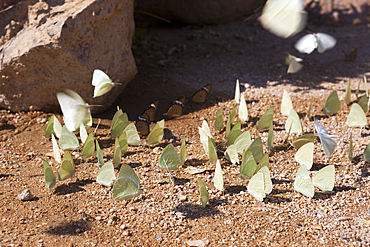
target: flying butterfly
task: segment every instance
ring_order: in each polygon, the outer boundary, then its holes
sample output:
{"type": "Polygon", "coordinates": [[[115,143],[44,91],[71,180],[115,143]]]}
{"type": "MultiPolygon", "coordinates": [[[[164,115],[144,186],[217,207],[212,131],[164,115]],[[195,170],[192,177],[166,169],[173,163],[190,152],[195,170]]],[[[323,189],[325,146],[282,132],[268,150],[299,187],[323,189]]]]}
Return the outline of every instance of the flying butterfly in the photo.
{"type": "Polygon", "coordinates": [[[155,117],[155,113],[156,113],[159,101],[155,101],[154,103],[150,104],[146,110],[139,116],[142,118],[144,118],[149,121],[149,123],[154,121],[155,117]]]}
{"type": "Polygon", "coordinates": [[[196,92],[191,98],[194,102],[200,104],[205,102],[207,98],[207,96],[211,89],[211,85],[209,84],[208,84],[196,92]]]}
{"type": "Polygon", "coordinates": [[[149,121],[145,118],[141,118],[143,117],[139,116],[138,119],[135,124],[137,131],[140,134],[138,135],[144,136],[148,135],[150,130],[149,121]]]}
{"type": "Polygon", "coordinates": [[[167,111],[167,112],[163,114],[165,117],[170,118],[174,118],[178,117],[182,115],[185,102],[185,98],[183,97],[179,99],[173,102],[173,103],[167,111]]]}
{"type": "Polygon", "coordinates": [[[351,61],[356,60],[357,56],[357,52],[358,52],[357,48],[353,49],[350,53],[347,54],[344,50],[342,50],[345,57],[345,61],[351,61]]]}

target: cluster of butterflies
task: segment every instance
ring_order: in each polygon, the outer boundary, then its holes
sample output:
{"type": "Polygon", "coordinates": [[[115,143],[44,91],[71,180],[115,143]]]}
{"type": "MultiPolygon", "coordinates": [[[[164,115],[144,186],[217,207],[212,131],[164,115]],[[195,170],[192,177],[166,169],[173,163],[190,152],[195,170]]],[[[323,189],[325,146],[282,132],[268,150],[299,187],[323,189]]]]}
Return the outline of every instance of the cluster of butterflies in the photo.
{"type": "MultiPolygon", "coordinates": [[[[245,179],[250,179],[247,187],[247,191],[258,200],[262,201],[266,195],[272,191],[272,184],[269,169],[269,158],[268,154],[263,154],[262,138],[257,138],[252,142],[249,131],[241,132],[241,121],[237,122],[230,132],[231,124],[235,119],[237,104],[231,112],[228,118],[226,128],[226,141],[228,146],[225,152],[225,157],[233,164],[239,163],[239,155],[243,155],[240,167],[240,173],[245,179]]],[[[335,180],[335,169],[334,165],[328,165],[321,169],[311,179],[309,172],[313,165],[314,143],[317,136],[320,140],[325,153],[329,157],[333,154],[337,141],[337,136],[330,135],[324,127],[315,119],[314,123],[316,132],[315,134],[306,134],[299,137],[295,138],[292,144],[298,150],[295,156],[295,160],[301,165],[297,172],[294,184],[294,188],[299,192],[308,197],[314,197],[314,186],[323,191],[332,191],[335,180]]],[[[223,190],[223,177],[221,168],[217,166],[218,160],[216,148],[216,144],[206,121],[204,120],[201,128],[199,128],[200,139],[204,149],[208,155],[211,163],[216,165],[214,180],[214,186],[220,190],[223,190]]],[[[286,143],[290,134],[293,133],[298,135],[302,133],[302,128],[299,117],[293,107],[292,102],[287,92],[284,90],[281,107],[281,114],[288,117],[285,125],[285,129],[288,134],[284,143],[286,143]]],[[[370,102],[368,100],[368,93],[366,77],[364,77],[366,94],[361,97],[362,104],[353,103],[347,119],[348,126],[363,128],[366,124],[366,113],[370,102]]],[[[274,140],[273,131],[273,116],[274,108],[270,107],[263,115],[257,123],[257,129],[261,131],[265,130],[269,130],[267,145],[268,149],[273,149],[274,140]]],[[[324,114],[336,114],[341,108],[341,104],[336,91],[333,91],[328,97],[324,105],[323,110],[324,114]]],[[[200,189],[202,205],[205,206],[208,199],[208,193],[203,182],[198,178],[200,189]]],[[[215,120],[214,128],[219,131],[223,129],[222,107],[220,109],[215,120]]],[[[235,94],[235,101],[239,103],[239,113],[244,99],[240,100],[239,84],[237,80],[235,94]]],[[[350,82],[348,82],[345,99],[347,106],[351,101],[351,97],[350,82]]],[[[364,151],[364,161],[370,161],[370,143],[364,151]]],[[[350,137],[349,157],[352,158],[353,154],[352,133],[350,137]]],[[[306,116],[309,120],[312,104],[312,99],[306,116]]],[[[358,98],[359,87],[360,83],[356,92],[356,97],[358,98]]]]}
{"type": "MultiPolygon", "coordinates": [[[[155,120],[155,115],[159,102],[157,101],[151,104],[150,104],[148,108],[139,116],[136,122],[136,126],[138,131],[141,136],[146,136],[150,133],[150,129],[149,124],[155,120]]],[[[182,115],[186,99],[183,97],[173,102],[173,103],[169,108],[166,113],[163,114],[164,118],[169,119],[178,117],[182,115]]],[[[200,104],[205,102],[209,93],[211,89],[211,85],[208,84],[200,89],[192,95],[193,96],[189,99],[193,102],[200,104]]]]}
{"type": "MultiPolygon", "coordinates": [[[[307,13],[304,9],[304,0],[268,0],[263,9],[262,14],[259,20],[264,28],[277,36],[284,38],[290,37],[300,32],[305,28],[307,21],[307,13]]],[[[311,54],[316,48],[319,53],[323,53],[325,51],[334,47],[336,43],[336,39],[328,34],[320,33],[312,33],[304,36],[295,44],[295,48],[301,53],[311,54]]],[[[286,57],[286,62],[289,67],[288,68],[287,73],[295,73],[301,70],[303,66],[301,63],[302,59],[289,54],[286,57]]]]}

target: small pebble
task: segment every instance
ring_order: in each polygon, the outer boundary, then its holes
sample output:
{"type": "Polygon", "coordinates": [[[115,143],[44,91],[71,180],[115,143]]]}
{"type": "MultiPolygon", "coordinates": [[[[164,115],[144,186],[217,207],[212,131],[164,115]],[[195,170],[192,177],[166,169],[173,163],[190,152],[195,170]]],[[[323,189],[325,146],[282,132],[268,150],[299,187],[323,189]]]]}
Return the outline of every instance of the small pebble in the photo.
{"type": "Polygon", "coordinates": [[[23,190],[21,194],[18,195],[18,199],[22,201],[28,201],[33,199],[33,196],[30,190],[28,189],[24,189],[26,190],[23,190]]]}

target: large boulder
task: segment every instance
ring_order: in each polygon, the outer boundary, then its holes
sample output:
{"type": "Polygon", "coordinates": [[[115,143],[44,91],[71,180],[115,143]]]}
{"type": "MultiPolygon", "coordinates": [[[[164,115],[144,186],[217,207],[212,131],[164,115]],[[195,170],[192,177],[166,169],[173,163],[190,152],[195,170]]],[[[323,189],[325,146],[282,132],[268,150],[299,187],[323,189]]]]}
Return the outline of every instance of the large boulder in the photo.
{"type": "Polygon", "coordinates": [[[131,50],[132,39],[134,32],[133,9],[133,0],[53,0],[47,1],[25,0],[8,7],[0,12],[0,106],[14,111],[27,110],[60,111],[56,96],[58,92],[68,89],[76,91],[88,104],[103,105],[92,109],[92,112],[103,111],[109,107],[123,90],[125,86],[136,74],[137,70],[131,50]],[[92,76],[94,69],[100,69],[106,72],[114,82],[119,82],[122,86],[117,86],[106,95],[93,99],[94,88],[91,84],[92,76]]]}
{"type": "Polygon", "coordinates": [[[214,24],[227,22],[250,16],[256,10],[264,4],[266,0],[201,0],[203,1],[195,0],[139,0],[137,4],[136,10],[151,13],[170,20],[193,24],[214,24]]]}

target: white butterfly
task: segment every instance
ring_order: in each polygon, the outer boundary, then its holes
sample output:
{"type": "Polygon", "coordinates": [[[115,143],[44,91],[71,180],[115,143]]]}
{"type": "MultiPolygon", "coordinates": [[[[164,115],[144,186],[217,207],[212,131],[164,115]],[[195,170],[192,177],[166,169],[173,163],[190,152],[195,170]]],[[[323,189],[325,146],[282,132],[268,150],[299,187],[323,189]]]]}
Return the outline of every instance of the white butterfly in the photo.
{"type": "Polygon", "coordinates": [[[304,53],[310,54],[311,53],[317,48],[318,52],[322,53],[326,50],[333,48],[336,44],[336,39],[333,37],[327,34],[321,33],[314,33],[312,34],[308,34],[299,39],[295,45],[295,47],[299,52],[304,53]]]}
{"type": "Polygon", "coordinates": [[[113,87],[115,85],[119,83],[113,83],[111,79],[109,78],[107,74],[106,74],[102,71],[98,69],[95,69],[93,73],[92,85],[95,86],[94,93],[94,98],[105,94],[109,92],[113,87]]]}
{"type": "Polygon", "coordinates": [[[329,135],[325,128],[315,119],[314,124],[317,132],[315,135],[319,137],[325,153],[328,156],[326,157],[330,157],[333,152],[334,152],[336,145],[337,140],[334,138],[338,137],[334,135],[329,135]]]}
{"type": "Polygon", "coordinates": [[[67,129],[71,132],[76,130],[80,127],[81,123],[86,124],[90,126],[92,125],[92,119],[89,107],[89,105],[85,103],[83,99],[75,92],[68,89],[64,92],[56,94],[63,114],[63,119],[67,129]]]}
{"type": "Polygon", "coordinates": [[[289,65],[287,72],[288,74],[291,73],[295,73],[299,71],[303,68],[303,66],[300,62],[304,61],[300,58],[294,56],[290,54],[287,54],[286,59],[286,64],[289,65]]]}

